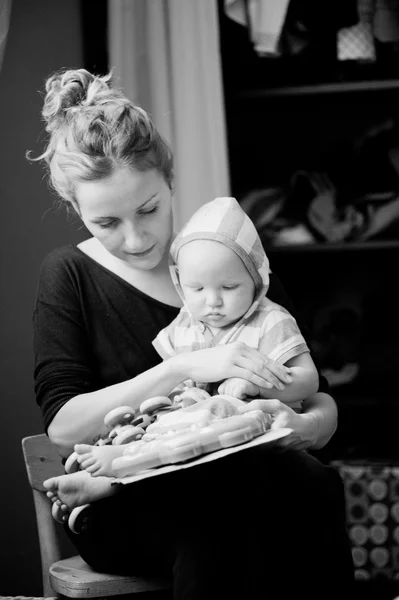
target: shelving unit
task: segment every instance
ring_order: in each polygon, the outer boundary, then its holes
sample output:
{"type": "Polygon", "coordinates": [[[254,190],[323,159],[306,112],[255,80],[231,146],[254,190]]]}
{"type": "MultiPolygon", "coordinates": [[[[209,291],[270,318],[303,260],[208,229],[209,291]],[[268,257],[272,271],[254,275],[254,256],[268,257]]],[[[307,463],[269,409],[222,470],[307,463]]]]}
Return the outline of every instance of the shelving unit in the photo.
{"type": "MultiPolygon", "coordinates": [[[[359,197],[375,191],[381,181],[388,188],[397,185],[399,198],[399,175],[386,156],[387,147],[382,143],[379,151],[356,162],[363,134],[385,123],[387,137],[395,138],[399,146],[399,73],[378,73],[375,64],[368,72],[365,66],[354,74],[354,79],[342,80],[342,72],[332,80],[322,79],[322,66],[317,70],[319,78],[312,83],[310,75],[300,82],[298,73],[284,85],[267,74],[276,74],[278,60],[256,58],[243,29],[221,17],[221,51],[223,67],[232,194],[240,201],[253,191],[287,186],[296,171],[327,173],[348,199],[352,193],[359,197]]],[[[322,350],[336,342],[338,350],[358,361],[360,373],[351,384],[333,387],[332,392],[340,409],[340,427],[332,445],[330,458],[386,456],[399,458],[399,448],[394,441],[396,425],[399,421],[399,397],[395,375],[397,368],[397,341],[399,337],[399,296],[396,290],[395,275],[399,258],[399,225],[370,239],[329,243],[321,241],[309,244],[265,245],[273,271],[279,276],[297,308],[307,319],[312,336],[320,343],[317,331],[324,314],[342,307],[356,320],[358,329],[346,338],[345,325],[342,321],[343,339],[333,341],[339,327],[331,323],[330,340],[326,334],[321,344],[321,363],[327,359],[322,350]]]]}
{"type": "Polygon", "coordinates": [[[268,253],[294,253],[331,252],[341,252],[372,251],[390,249],[399,249],[399,240],[371,240],[367,241],[357,241],[349,242],[329,243],[303,244],[281,245],[272,246],[268,248],[268,253]]]}
{"type": "Polygon", "coordinates": [[[237,92],[237,98],[242,99],[263,99],[273,97],[295,96],[310,95],[362,92],[376,92],[386,90],[395,90],[399,89],[399,80],[394,79],[390,80],[374,80],[321,83],[310,85],[302,85],[282,87],[273,87],[261,89],[245,89],[237,92]]]}

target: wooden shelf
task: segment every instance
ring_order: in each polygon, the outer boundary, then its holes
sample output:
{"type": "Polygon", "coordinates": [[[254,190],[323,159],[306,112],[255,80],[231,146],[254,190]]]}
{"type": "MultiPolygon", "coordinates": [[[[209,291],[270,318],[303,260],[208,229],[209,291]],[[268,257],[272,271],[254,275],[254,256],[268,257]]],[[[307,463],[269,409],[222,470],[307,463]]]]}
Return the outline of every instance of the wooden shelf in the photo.
{"type": "Polygon", "coordinates": [[[350,242],[330,243],[298,244],[275,246],[270,246],[264,245],[267,253],[281,253],[302,252],[306,253],[323,252],[334,252],[368,250],[399,249],[399,240],[375,240],[373,241],[364,241],[350,242]]]}
{"type": "Polygon", "coordinates": [[[277,97],[301,95],[313,95],[337,93],[359,92],[393,90],[399,90],[399,79],[394,79],[390,80],[378,80],[328,83],[303,85],[282,87],[243,90],[236,95],[240,99],[259,99],[273,97],[277,97]]]}

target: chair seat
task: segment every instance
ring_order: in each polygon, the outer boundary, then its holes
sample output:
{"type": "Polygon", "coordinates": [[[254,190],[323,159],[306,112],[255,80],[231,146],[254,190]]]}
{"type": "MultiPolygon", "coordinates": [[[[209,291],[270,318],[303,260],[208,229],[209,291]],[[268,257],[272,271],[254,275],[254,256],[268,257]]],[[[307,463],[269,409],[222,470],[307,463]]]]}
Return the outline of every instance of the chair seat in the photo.
{"type": "Polygon", "coordinates": [[[164,590],[171,588],[171,581],[163,578],[114,575],[95,572],[80,556],[74,556],[69,558],[61,560],[52,564],[49,570],[51,587],[57,593],[70,598],[92,598],[164,590]]]}

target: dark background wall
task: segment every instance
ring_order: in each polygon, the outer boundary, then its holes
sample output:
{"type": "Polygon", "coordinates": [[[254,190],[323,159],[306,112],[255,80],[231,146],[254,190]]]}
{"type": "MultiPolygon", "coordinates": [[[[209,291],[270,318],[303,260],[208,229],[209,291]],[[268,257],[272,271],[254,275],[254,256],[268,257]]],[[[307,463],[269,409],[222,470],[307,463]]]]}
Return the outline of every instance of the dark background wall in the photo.
{"type": "Polygon", "coordinates": [[[55,198],[45,181],[43,168],[38,164],[30,164],[25,158],[25,152],[30,148],[36,156],[43,147],[44,137],[40,114],[42,98],[38,92],[43,89],[44,80],[50,73],[62,67],[81,67],[83,59],[80,0],[13,0],[10,29],[0,77],[0,260],[1,270],[0,299],[1,345],[0,370],[1,401],[0,470],[1,493],[0,498],[1,530],[0,537],[0,595],[15,595],[38,596],[42,595],[39,552],[32,496],[26,478],[21,450],[21,437],[42,432],[41,416],[34,399],[31,315],[34,305],[37,278],[41,262],[49,250],[64,243],[80,241],[85,236],[77,222],[66,218],[64,210],[58,210],[54,203],[55,198]]]}

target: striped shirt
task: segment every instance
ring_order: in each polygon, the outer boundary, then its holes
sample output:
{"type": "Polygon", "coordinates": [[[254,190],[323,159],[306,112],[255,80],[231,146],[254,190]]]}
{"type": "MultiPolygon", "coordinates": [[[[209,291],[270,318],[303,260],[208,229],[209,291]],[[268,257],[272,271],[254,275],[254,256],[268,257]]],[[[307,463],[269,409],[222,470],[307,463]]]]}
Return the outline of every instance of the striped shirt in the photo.
{"type": "Polygon", "coordinates": [[[227,328],[223,328],[215,336],[206,325],[192,318],[185,307],[180,310],[179,314],[168,327],[162,329],[153,342],[155,348],[162,358],[166,359],[180,353],[200,350],[237,341],[243,342],[275,361],[284,364],[290,359],[305,352],[310,352],[308,347],[293,316],[283,307],[264,297],[259,303],[257,308],[248,319],[243,319],[227,328]]]}

